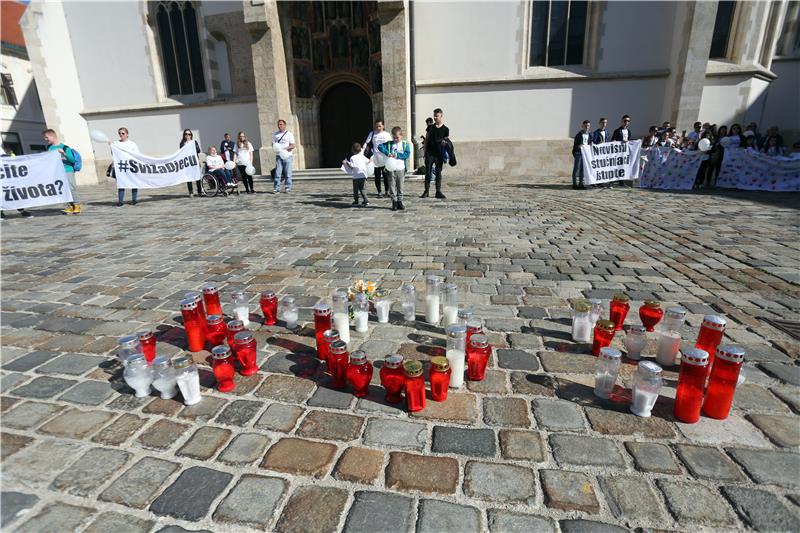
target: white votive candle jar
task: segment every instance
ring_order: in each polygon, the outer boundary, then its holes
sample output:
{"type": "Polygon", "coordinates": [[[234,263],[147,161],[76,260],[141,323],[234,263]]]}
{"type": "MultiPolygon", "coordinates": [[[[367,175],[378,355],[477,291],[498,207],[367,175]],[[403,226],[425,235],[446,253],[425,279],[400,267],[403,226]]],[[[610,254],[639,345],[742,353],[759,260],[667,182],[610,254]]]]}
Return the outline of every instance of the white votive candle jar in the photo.
{"type": "Polygon", "coordinates": [[[630,407],[630,411],[640,417],[650,417],[652,409],[657,401],[662,384],[662,367],[651,361],[641,361],[638,365],[637,369],[633,376],[632,393],[632,403],[630,407]]]}
{"type": "Polygon", "coordinates": [[[426,321],[432,325],[438,325],[440,320],[440,278],[436,276],[428,276],[426,279],[426,294],[425,303],[426,321]]]}
{"type": "Polygon", "coordinates": [[[349,305],[347,292],[341,290],[334,293],[332,297],[333,321],[334,328],[339,332],[340,340],[346,343],[350,342],[350,332],[349,305]]]}
{"type": "Polygon", "coordinates": [[[674,366],[677,362],[677,357],[679,352],[681,340],[681,336],[679,332],[670,330],[671,331],[662,331],[660,335],[656,356],[657,362],[662,366],[674,366]]]}
{"type": "Polygon", "coordinates": [[[450,388],[458,388],[463,385],[466,359],[466,327],[459,324],[453,324],[446,328],[447,339],[446,358],[447,358],[451,369],[450,388]]]}

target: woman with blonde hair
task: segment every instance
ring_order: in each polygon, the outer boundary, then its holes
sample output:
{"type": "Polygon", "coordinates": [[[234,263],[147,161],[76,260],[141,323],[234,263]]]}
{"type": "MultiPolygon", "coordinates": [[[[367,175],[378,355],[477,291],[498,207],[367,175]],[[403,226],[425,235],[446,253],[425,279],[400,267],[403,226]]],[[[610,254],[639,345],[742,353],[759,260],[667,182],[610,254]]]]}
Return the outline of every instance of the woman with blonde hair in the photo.
{"type": "Polygon", "coordinates": [[[234,159],[236,163],[240,176],[245,187],[245,192],[250,194],[255,193],[254,189],[252,176],[248,175],[246,171],[247,167],[253,165],[253,159],[252,155],[254,150],[253,145],[248,141],[247,136],[244,132],[240,131],[237,136],[234,159]]]}

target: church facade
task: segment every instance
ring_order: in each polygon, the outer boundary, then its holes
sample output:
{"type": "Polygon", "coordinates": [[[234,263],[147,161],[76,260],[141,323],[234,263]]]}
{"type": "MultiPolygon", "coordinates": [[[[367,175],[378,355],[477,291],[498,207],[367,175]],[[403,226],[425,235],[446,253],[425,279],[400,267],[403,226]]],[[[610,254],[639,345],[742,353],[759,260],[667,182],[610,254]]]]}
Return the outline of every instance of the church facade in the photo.
{"type": "MultiPolygon", "coordinates": [[[[298,169],[336,167],[352,142],[364,140],[374,119],[402,129],[417,142],[434,107],[443,108],[460,164],[449,171],[453,177],[562,175],[569,170],[569,139],[584,118],[595,122],[604,115],[615,128],[622,113],[633,116],[632,132],[643,135],[649,126],[669,120],[682,131],[698,120],[721,124],[757,122],[762,129],[778,124],[787,140],[800,136],[800,104],[795,92],[800,80],[800,7],[797,1],[747,2],[628,2],[561,0],[515,0],[486,2],[386,1],[196,1],[50,2],[31,0],[21,22],[48,126],[84,154],[86,168],[104,169],[110,160],[108,147],[91,142],[89,130],[100,129],[113,139],[119,127],[125,126],[144,153],[163,156],[176,150],[184,128],[191,129],[204,148],[219,144],[223,134],[244,131],[258,150],[262,174],[272,167],[271,135],[279,118],[285,118],[299,145],[293,162],[298,169]]],[[[81,172],[79,182],[92,183],[103,173],[81,172]]]]}

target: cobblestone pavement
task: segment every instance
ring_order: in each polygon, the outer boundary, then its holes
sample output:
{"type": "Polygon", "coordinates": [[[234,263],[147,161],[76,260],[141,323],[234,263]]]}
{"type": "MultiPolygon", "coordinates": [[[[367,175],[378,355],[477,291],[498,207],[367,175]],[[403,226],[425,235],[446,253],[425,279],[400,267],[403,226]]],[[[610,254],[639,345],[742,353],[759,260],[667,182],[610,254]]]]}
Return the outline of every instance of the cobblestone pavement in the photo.
{"type": "MultiPolygon", "coordinates": [[[[370,209],[350,209],[349,182],[299,183],[291,195],[188,200],[178,187],[143,198],[137,207],[112,208],[113,189],[81,191],[92,200],[82,216],[69,217],[38,209],[31,220],[8,218],[2,225],[2,525],[3,531],[245,531],[249,530],[378,532],[561,531],[618,531],[637,528],[794,531],[800,530],[800,347],[764,319],[798,319],[798,194],[681,194],[623,189],[579,192],[547,180],[536,185],[504,181],[449,189],[446,202],[409,195],[407,212],[391,213],[386,199],[372,198],[370,209]],[[310,307],[359,277],[378,280],[388,289],[413,280],[421,296],[428,272],[445,276],[459,285],[461,298],[485,318],[495,350],[487,376],[412,416],[383,402],[378,380],[365,400],[331,389],[313,353],[310,307]],[[676,369],[666,369],[666,387],[651,419],[637,418],[626,410],[633,364],[626,360],[615,396],[604,402],[592,396],[594,357],[570,341],[568,300],[579,297],[609,298],[620,289],[632,296],[634,310],[647,297],[690,310],[683,338],[693,341],[704,313],[720,313],[728,318],[727,340],[747,347],[746,382],[738,391],[730,419],[681,425],[672,416],[676,369]],[[257,292],[267,288],[296,296],[306,328],[296,332],[255,324],[262,371],[248,379],[238,375],[235,393],[215,391],[204,352],[193,355],[201,367],[205,399],[195,407],[154,397],[137,399],[125,385],[113,353],[118,336],[149,327],[158,329],[160,354],[177,354],[184,349],[177,301],[207,280],[219,282],[226,300],[231,288],[247,288],[255,312],[257,292]]],[[[362,347],[374,361],[393,351],[421,361],[443,352],[443,331],[421,323],[403,323],[396,314],[388,326],[371,322],[368,334],[352,336],[351,349],[362,347]]],[[[653,358],[653,338],[644,353],[653,358]]]]}

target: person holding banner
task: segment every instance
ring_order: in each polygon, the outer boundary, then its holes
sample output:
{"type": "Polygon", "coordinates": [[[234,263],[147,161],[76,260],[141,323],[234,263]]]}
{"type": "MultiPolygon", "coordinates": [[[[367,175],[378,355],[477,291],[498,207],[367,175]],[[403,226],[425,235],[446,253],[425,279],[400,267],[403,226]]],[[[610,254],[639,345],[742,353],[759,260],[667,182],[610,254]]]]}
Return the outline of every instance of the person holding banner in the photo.
{"type": "MultiPolygon", "coordinates": [[[[198,141],[193,139],[193,132],[187,128],[183,133],[182,139],[178,148],[182,148],[186,143],[194,142],[197,155],[201,153],[201,149],[198,141]]],[[[192,182],[187,182],[188,196],[193,198],[194,194],[192,182]]],[[[197,195],[200,196],[202,195],[201,184],[200,180],[195,181],[197,189],[197,195]]]]}
{"type": "Polygon", "coordinates": [[[578,190],[584,190],[584,174],[581,150],[581,146],[593,144],[590,132],[590,121],[584,120],[581,126],[581,130],[575,135],[572,149],[572,153],[574,160],[572,175],[572,188],[578,190]]]}
{"type": "Polygon", "coordinates": [[[599,120],[599,128],[594,131],[592,135],[592,144],[599,144],[611,141],[610,140],[610,137],[606,128],[608,121],[606,117],[601,117],[599,120]]]}
{"type": "Polygon", "coordinates": [[[47,129],[42,132],[42,136],[47,145],[47,150],[50,151],[56,150],[61,154],[61,158],[66,175],[69,188],[73,199],[63,211],[64,214],[81,214],[81,206],[78,200],[77,191],[77,186],[75,176],[75,165],[77,161],[73,150],[64,144],[60,142],[56,133],[53,129],[47,129]]]}
{"type": "MultiPolygon", "coordinates": [[[[620,128],[619,126],[612,134],[612,141],[626,142],[632,139],[629,130],[629,126],[631,122],[630,116],[626,114],[622,116],[620,128]]],[[[626,186],[624,182],[620,180],[619,185],[626,186]]],[[[607,187],[612,188],[613,186],[610,182],[607,187]]],[[[627,186],[631,186],[629,183],[627,186]]]]}
{"type": "MultiPolygon", "coordinates": [[[[118,129],[119,140],[112,143],[112,144],[129,152],[135,153],[139,153],[139,149],[137,144],[129,139],[129,133],[127,127],[122,127],[118,129]]],[[[118,188],[118,201],[115,207],[122,207],[124,202],[125,188],[118,188]]],[[[131,188],[131,205],[137,205],[138,188],[131,188]]]]}

